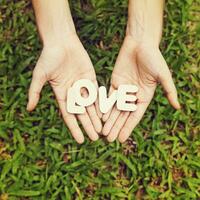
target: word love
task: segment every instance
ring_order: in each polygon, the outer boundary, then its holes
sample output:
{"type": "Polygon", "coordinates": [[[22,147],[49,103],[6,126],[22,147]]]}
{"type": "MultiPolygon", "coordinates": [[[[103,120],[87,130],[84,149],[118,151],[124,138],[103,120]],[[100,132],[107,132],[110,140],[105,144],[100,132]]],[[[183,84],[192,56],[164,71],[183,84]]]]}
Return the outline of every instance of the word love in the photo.
{"type": "Polygon", "coordinates": [[[119,85],[118,90],[114,90],[112,94],[108,97],[107,96],[107,92],[105,87],[101,86],[98,90],[98,94],[97,95],[97,90],[95,84],[91,81],[86,79],[82,79],[75,82],[72,87],[68,89],[67,98],[67,111],[70,113],[78,114],[82,114],[86,112],[85,106],[86,107],[90,105],[92,105],[96,100],[98,95],[99,104],[99,108],[102,113],[106,113],[111,109],[113,105],[117,102],[116,105],[118,110],[129,111],[134,111],[138,108],[135,104],[136,99],[138,98],[134,95],[138,90],[138,88],[134,85],[119,85]],[[81,91],[81,89],[85,89],[87,90],[87,94],[86,96],[82,96],[81,91]]]}

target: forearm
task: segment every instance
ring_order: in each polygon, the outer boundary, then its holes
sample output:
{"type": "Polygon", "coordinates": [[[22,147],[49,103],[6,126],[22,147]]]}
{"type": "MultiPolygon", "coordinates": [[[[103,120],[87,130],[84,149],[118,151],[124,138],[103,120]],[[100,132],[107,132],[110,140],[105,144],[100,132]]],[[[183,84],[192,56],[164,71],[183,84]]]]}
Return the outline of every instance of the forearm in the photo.
{"type": "Polygon", "coordinates": [[[147,42],[153,45],[159,46],[159,45],[161,38],[162,33],[163,15],[164,0],[129,0],[128,19],[127,30],[126,34],[132,37],[133,37],[136,42],[147,42]]]}
{"type": "Polygon", "coordinates": [[[56,0],[58,1],[52,0],[32,0],[33,5],[35,13],[37,24],[41,38],[43,43],[46,44],[63,40],[71,34],[73,34],[76,32],[75,29],[72,17],[71,16],[68,0],[56,0]]]}

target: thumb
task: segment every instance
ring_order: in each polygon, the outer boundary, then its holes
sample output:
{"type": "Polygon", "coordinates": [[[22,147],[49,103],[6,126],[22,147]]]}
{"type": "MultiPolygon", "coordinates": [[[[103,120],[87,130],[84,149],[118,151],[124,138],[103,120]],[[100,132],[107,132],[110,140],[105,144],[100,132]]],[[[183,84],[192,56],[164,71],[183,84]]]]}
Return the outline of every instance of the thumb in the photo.
{"type": "Polygon", "coordinates": [[[170,104],[176,109],[180,109],[181,107],[178,100],[177,91],[173,81],[171,73],[163,57],[161,59],[162,70],[163,69],[159,75],[158,78],[159,81],[163,87],[166,93],[166,95],[170,104]]]}
{"type": "Polygon", "coordinates": [[[40,93],[42,89],[43,86],[47,80],[46,77],[45,72],[37,65],[34,70],[33,73],[32,79],[29,90],[28,99],[27,110],[30,111],[34,110],[38,102],[40,97],[40,93]]]}

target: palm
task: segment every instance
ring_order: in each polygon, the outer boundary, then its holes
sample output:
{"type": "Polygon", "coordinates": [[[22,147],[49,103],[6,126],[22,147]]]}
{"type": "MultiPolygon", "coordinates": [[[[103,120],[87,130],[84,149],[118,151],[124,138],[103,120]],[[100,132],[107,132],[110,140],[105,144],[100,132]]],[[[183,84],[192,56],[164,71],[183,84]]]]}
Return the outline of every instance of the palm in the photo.
{"type": "MultiPolygon", "coordinates": [[[[113,72],[111,80],[111,86],[110,91],[117,89],[119,85],[124,84],[133,84],[138,86],[139,90],[136,95],[137,97],[137,110],[134,112],[121,112],[114,107],[111,112],[103,116],[103,120],[106,122],[103,128],[103,134],[108,136],[108,140],[111,141],[115,140],[118,136],[120,141],[123,142],[127,139],[134,127],[138,124],[147,108],[153,97],[158,81],[163,81],[163,83],[167,81],[167,78],[170,83],[168,86],[164,86],[167,91],[172,91],[174,98],[174,86],[171,77],[171,75],[163,57],[158,48],[152,47],[149,45],[143,45],[139,46],[134,43],[130,37],[126,37],[119,53],[113,72]]],[[[173,105],[173,102],[175,100],[170,98],[170,92],[168,98],[173,105]]]]}
{"type": "Polygon", "coordinates": [[[45,73],[58,99],[62,98],[61,99],[65,98],[66,90],[76,81],[83,78],[93,80],[96,84],[96,77],[94,69],[89,57],[82,45],[78,46],[76,45],[69,50],[71,51],[64,52],[60,51],[56,52],[57,53],[53,52],[52,51],[53,55],[47,55],[45,59],[46,60],[50,58],[52,59],[50,63],[47,66],[46,64],[44,69],[45,73]]]}
{"type": "MultiPolygon", "coordinates": [[[[111,83],[113,87],[113,88],[117,88],[121,84],[133,84],[138,86],[139,90],[137,94],[138,101],[136,102],[141,103],[149,103],[151,100],[155,91],[157,83],[158,71],[154,66],[156,66],[150,59],[153,57],[149,55],[148,49],[144,52],[139,52],[135,49],[134,49],[129,52],[127,47],[124,43],[124,45],[121,50],[117,59],[116,63],[112,76],[111,83]]],[[[152,51],[151,54],[153,54],[152,51]]]]}
{"type": "MultiPolygon", "coordinates": [[[[43,85],[48,80],[52,87],[54,92],[64,119],[66,123],[70,129],[75,139],[79,142],[83,142],[83,137],[81,132],[73,115],[66,111],[66,96],[68,88],[71,87],[74,82],[80,79],[90,79],[97,85],[95,72],[93,66],[89,57],[86,51],[77,37],[73,37],[68,45],[67,49],[61,46],[50,48],[44,48],[39,59],[37,64],[34,70],[32,83],[30,89],[30,94],[35,95],[34,88],[38,89],[37,93],[39,93],[43,85]]],[[[84,128],[92,140],[96,140],[98,137],[97,132],[101,132],[101,123],[98,115],[100,115],[93,104],[92,106],[87,107],[87,113],[80,115],[76,115],[81,122],[84,128]]],[[[40,97],[34,98],[34,96],[29,95],[29,99],[37,99],[32,101],[32,105],[28,105],[33,109],[36,105],[40,97]]]]}

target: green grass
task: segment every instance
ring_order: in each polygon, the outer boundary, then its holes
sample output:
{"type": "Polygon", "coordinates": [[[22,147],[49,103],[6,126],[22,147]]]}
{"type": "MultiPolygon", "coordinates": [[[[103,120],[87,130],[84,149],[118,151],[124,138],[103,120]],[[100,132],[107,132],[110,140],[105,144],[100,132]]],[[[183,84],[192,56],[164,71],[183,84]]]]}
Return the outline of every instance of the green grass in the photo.
{"type": "MultiPolygon", "coordinates": [[[[163,54],[172,70],[182,107],[181,111],[176,111],[169,105],[160,87],[158,88],[154,99],[140,124],[134,131],[129,141],[122,145],[117,142],[109,144],[103,139],[95,142],[86,141],[83,145],[79,145],[74,141],[62,120],[53,93],[48,85],[42,90],[42,97],[36,110],[32,113],[26,112],[27,93],[31,78],[32,71],[42,48],[37,33],[32,8],[29,1],[21,0],[16,1],[0,0],[0,200],[13,200],[17,199],[26,200],[39,199],[47,200],[59,199],[63,200],[78,199],[106,200],[129,199],[200,199],[200,73],[199,69],[200,65],[200,4],[198,0],[176,0],[167,2],[165,10],[165,25],[161,47],[163,54]]],[[[98,80],[101,85],[108,85],[111,72],[123,38],[127,17],[127,1],[111,0],[71,0],[72,12],[79,35],[90,55],[95,67],[98,76],[98,80]]]]}

